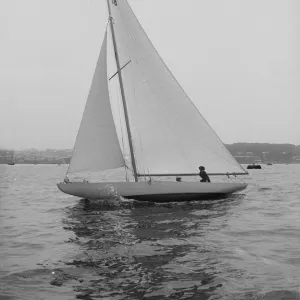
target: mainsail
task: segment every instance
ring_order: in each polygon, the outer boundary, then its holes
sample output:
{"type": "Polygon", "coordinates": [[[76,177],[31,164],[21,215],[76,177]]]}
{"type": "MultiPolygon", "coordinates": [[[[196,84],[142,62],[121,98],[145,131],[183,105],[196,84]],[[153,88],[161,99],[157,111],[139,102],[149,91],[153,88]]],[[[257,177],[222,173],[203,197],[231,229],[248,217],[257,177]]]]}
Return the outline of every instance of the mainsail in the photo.
{"type": "Polygon", "coordinates": [[[216,134],[196,108],[164,63],[146,35],[131,9],[126,0],[112,0],[111,15],[117,43],[117,50],[119,54],[121,67],[125,66],[121,72],[124,84],[125,95],[127,103],[135,158],[139,174],[187,174],[197,172],[199,165],[204,165],[208,173],[247,173],[231,155],[216,134]]]}
{"type": "Polygon", "coordinates": [[[118,139],[111,109],[108,87],[107,70],[107,34],[105,34],[104,40],[101,49],[90,90],[75,144],[72,157],[69,168],[68,173],[99,171],[117,168],[125,165],[118,139]]]}

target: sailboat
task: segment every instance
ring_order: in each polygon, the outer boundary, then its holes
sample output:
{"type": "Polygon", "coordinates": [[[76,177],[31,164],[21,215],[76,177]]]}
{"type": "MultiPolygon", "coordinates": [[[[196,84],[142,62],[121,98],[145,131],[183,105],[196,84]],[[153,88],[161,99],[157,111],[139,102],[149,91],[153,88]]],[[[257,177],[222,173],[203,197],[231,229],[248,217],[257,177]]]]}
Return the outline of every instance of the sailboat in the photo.
{"type": "Polygon", "coordinates": [[[208,175],[224,176],[248,174],[229,152],[214,131],[199,112],[163,61],[147,36],[126,0],[107,0],[109,17],[107,26],[75,144],[72,156],[64,182],[58,184],[58,188],[64,193],[87,199],[108,199],[113,195],[139,200],[156,201],[170,201],[209,199],[216,199],[245,189],[248,184],[241,182],[199,182],[198,169],[199,165],[204,165],[208,175]],[[127,174],[123,179],[93,182],[70,182],[69,177],[92,172],[106,173],[110,174],[121,169],[127,174]],[[174,177],[187,179],[178,181],[174,177]]]}
{"type": "Polygon", "coordinates": [[[12,153],[11,160],[6,164],[9,165],[15,165],[15,161],[14,152],[13,150],[12,153]]]}

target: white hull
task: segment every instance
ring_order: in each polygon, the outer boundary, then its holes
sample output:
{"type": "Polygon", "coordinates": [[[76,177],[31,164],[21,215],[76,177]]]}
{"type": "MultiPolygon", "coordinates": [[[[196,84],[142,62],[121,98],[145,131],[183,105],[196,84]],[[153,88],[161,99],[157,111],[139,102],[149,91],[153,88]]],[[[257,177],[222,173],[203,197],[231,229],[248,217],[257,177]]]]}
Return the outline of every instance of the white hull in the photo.
{"type": "Polygon", "coordinates": [[[87,199],[107,199],[120,196],[131,199],[153,201],[173,201],[188,200],[211,199],[215,199],[226,196],[235,192],[244,190],[247,186],[247,184],[241,183],[211,183],[189,182],[173,182],[166,181],[162,182],[153,182],[149,183],[145,182],[117,182],[95,183],[62,183],[58,184],[58,188],[64,193],[87,199]]]}

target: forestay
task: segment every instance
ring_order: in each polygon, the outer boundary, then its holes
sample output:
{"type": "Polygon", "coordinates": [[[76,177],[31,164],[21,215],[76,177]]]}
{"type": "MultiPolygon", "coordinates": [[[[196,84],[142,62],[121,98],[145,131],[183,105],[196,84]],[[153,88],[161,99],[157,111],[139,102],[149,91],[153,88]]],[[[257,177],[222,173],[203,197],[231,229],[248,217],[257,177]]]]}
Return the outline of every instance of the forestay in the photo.
{"type": "Polygon", "coordinates": [[[117,168],[125,165],[122,153],[120,147],[113,119],[109,97],[107,73],[107,34],[106,32],[98,60],[89,94],[84,111],[74,148],[72,157],[69,168],[68,173],[73,173],[91,171],[99,171],[117,168]]]}
{"type": "Polygon", "coordinates": [[[227,150],[221,141],[199,112],[168,69],[156,51],[133,13],[126,0],[111,1],[112,14],[121,66],[125,66],[122,71],[126,100],[128,107],[130,123],[133,139],[134,153],[139,173],[156,174],[183,174],[198,172],[198,165],[204,165],[209,173],[247,173],[236,161],[227,150]]]}

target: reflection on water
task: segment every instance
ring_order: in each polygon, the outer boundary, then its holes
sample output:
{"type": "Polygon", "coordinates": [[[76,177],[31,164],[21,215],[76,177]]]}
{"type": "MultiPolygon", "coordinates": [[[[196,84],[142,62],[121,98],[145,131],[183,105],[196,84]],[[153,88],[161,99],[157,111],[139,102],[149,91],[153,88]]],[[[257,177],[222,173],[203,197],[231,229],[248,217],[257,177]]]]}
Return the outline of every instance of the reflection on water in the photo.
{"type": "Polygon", "coordinates": [[[295,166],[273,166],[269,169],[254,173],[245,194],[217,201],[157,204],[119,199],[112,203],[96,202],[86,205],[84,201],[60,193],[55,187],[58,177],[62,179],[65,169],[51,166],[13,166],[1,174],[0,191],[0,299],[174,299],[234,299],[259,300],[298,299],[300,267],[299,224],[300,207],[299,196],[300,169],[295,166]]]}
{"type": "Polygon", "coordinates": [[[68,241],[79,245],[83,255],[65,264],[90,270],[94,277],[76,288],[79,297],[114,297],[114,299],[140,299],[144,297],[148,299],[161,299],[165,297],[177,299],[187,299],[187,297],[206,299],[217,289],[222,288],[222,280],[215,277],[218,273],[217,264],[218,249],[205,241],[205,236],[226,226],[227,215],[231,207],[237,205],[241,200],[241,196],[216,202],[190,203],[158,205],[154,205],[143,207],[135,207],[134,201],[111,209],[95,204],[85,207],[83,199],[78,205],[69,209],[64,224],[64,229],[73,231],[76,236],[68,241]]]}

